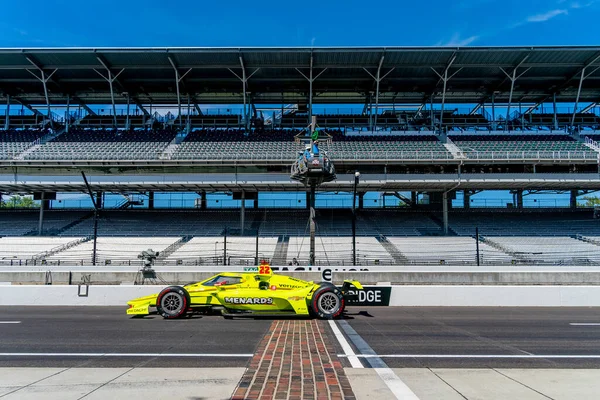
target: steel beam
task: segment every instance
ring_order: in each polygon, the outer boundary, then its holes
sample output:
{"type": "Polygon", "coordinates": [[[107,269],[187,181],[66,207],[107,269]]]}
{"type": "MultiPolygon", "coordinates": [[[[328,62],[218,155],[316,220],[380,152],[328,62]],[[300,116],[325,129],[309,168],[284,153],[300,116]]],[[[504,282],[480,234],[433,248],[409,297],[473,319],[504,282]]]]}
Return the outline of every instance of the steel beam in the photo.
{"type": "Polygon", "coordinates": [[[72,96],[72,99],[75,101],[92,116],[97,116],[97,113],[90,108],[84,101],[77,96],[72,96]]]}
{"type": "Polygon", "coordinates": [[[574,106],[574,107],[570,126],[572,130],[574,127],[575,118],[577,111],[578,104],[582,87],[583,82],[585,78],[585,74],[586,68],[584,67],[581,71],[581,76],[579,82],[578,89],[574,106]]]}
{"type": "Polygon", "coordinates": [[[107,72],[108,77],[105,77],[101,72],[96,69],[93,70],[110,84],[109,85],[110,92],[113,114],[113,124],[114,128],[117,128],[116,113],[116,106],[114,92],[113,84],[117,79],[120,74],[126,69],[122,68],[115,76],[108,65],[101,57],[97,56],[97,60],[100,62],[107,72]]]}
{"type": "Polygon", "coordinates": [[[127,101],[126,116],[126,130],[130,130],[130,97],[128,92],[126,96],[127,97],[127,101]]]}
{"type": "Polygon", "coordinates": [[[25,57],[39,72],[41,76],[39,77],[29,69],[25,70],[28,72],[42,83],[44,91],[44,96],[46,101],[47,109],[47,116],[49,120],[51,128],[53,128],[53,121],[51,111],[51,107],[48,92],[47,83],[52,77],[58,69],[54,69],[48,76],[42,67],[30,57],[25,57]]]}
{"type": "Polygon", "coordinates": [[[553,93],[553,115],[554,129],[557,130],[558,130],[557,108],[556,101],[556,93],[553,93]]]}
{"type": "Polygon", "coordinates": [[[168,59],[174,70],[175,74],[176,88],[178,108],[179,128],[182,128],[181,100],[180,93],[180,84],[187,74],[188,74],[193,70],[190,68],[182,75],[180,75],[178,68],[170,55],[168,59]]]}
{"type": "Polygon", "coordinates": [[[66,111],[65,120],[65,130],[68,134],[69,131],[70,123],[70,114],[69,116],[70,108],[70,95],[67,95],[66,111]]]}
{"type": "Polygon", "coordinates": [[[514,90],[514,85],[516,80],[525,74],[531,67],[527,68],[517,76],[517,71],[529,57],[529,54],[523,58],[514,68],[511,74],[507,73],[504,68],[500,67],[500,69],[508,78],[511,82],[511,86],[510,90],[505,123],[505,131],[508,130],[508,125],[510,118],[510,111],[512,103],[512,98],[514,90]]]}
{"type": "Polygon", "coordinates": [[[8,131],[10,124],[10,95],[6,94],[7,102],[6,112],[5,121],[5,125],[4,129],[7,131],[8,131]]]}
{"type": "Polygon", "coordinates": [[[598,105],[598,102],[593,102],[586,107],[581,110],[581,113],[585,113],[587,112],[598,105]]]}
{"type": "Polygon", "coordinates": [[[255,69],[250,75],[247,75],[242,55],[239,55],[239,60],[242,73],[241,77],[230,68],[227,69],[238,78],[242,82],[243,88],[243,107],[245,127],[247,131],[249,128],[248,114],[247,99],[247,82],[260,68],[255,69]]]}
{"type": "Polygon", "coordinates": [[[313,65],[314,61],[312,51],[310,55],[309,68],[309,76],[307,77],[299,68],[295,68],[309,83],[309,99],[308,120],[308,124],[311,124],[312,120],[312,115],[313,93],[313,82],[323,73],[328,69],[325,68],[319,73],[315,76],[313,74],[313,65]]]}
{"type": "Polygon", "coordinates": [[[469,115],[474,115],[481,107],[482,109],[482,107],[484,103],[483,102],[478,104],[469,112],[468,116],[469,115]]]}
{"type": "MultiPolygon", "coordinates": [[[[454,62],[456,58],[456,51],[451,57],[449,61],[444,70],[443,75],[439,73],[433,68],[431,68],[435,73],[443,82],[443,87],[441,107],[440,121],[439,126],[440,124],[440,131],[444,130],[443,129],[443,115],[445,104],[445,98],[447,86],[447,82],[459,72],[462,70],[462,67],[457,69],[449,78],[448,75],[449,70],[454,62]]],[[[439,85],[439,80],[438,83],[439,85]]]]}
{"type": "Polygon", "coordinates": [[[181,107],[180,90],[179,83],[180,81],[179,72],[174,62],[170,56],[169,55],[168,59],[174,69],[175,75],[176,90],[177,98],[178,110],[179,126],[180,130],[182,127],[182,120],[181,107]]]}

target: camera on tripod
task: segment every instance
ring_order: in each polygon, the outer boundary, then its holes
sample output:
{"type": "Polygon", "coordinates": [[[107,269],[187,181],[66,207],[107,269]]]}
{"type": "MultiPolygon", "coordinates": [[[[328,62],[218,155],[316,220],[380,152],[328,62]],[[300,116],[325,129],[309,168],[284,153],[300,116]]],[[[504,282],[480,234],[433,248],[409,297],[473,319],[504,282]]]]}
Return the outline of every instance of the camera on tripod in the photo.
{"type": "Polygon", "coordinates": [[[144,266],[145,269],[151,268],[153,266],[154,262],[160,254],[159,252],[156,252],[151,249],[150,249],[142,251],[138,256],[138,259],[142,259],[144,266]]]}

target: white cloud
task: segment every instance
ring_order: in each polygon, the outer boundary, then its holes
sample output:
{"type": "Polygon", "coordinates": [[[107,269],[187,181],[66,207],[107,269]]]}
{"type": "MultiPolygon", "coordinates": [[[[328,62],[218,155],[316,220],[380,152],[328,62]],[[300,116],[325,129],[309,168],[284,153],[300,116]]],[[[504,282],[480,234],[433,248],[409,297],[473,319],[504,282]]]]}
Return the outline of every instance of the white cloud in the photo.
{"type": "Polygon", "coordinates": [[[554,9],[556,10],[551,10],[545,13],[533,15],[527,18],[526,21],[531,23],[548,21],[549,20],[557,16],[562,15],[567,15],[569,10],[565,9],[554,9]]]}
{"type": "Polygon", "coordinates": [[[441,41],[436,44],[436,46],[451,47],[456,47],[467,46],[472,43],[479,39],[479,35],[475,35],[465,38],[461,38],[461,35],[458,33],[454,33],[450,40],[446,42],[441,41]]]}

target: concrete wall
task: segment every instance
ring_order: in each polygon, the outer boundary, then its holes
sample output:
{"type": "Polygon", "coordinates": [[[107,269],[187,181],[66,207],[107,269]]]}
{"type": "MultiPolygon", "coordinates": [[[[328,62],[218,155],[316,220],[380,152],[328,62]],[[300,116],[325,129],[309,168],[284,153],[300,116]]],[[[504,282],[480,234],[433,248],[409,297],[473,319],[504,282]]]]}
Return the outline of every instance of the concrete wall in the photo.
{"type": "Polygon", "coordinates": [[[390,306],[503,306],[559,307],[571,307],[600,306],[600,287],[595,286],[473,286],[394,286],[391,293],[390,306]]]}
{"type": "MultiPolygon", "coordinates": [[[[571,267],[564,267],[558,270],[548,267],[548,271],[532,270],[485,270],[479,271],[467,270],[463,271],[455,270],[448,270],[441,267],[437,269],[410,270],[399,272],[380,272],[375,270],[367,272],[333,272],[333,281],[340,284],[346,279],[357,280],[365,284],[375,284],[379,282],[386,282],[399,285],[595,285],[600,286],[600,270],[588,270],[571,267]]],[[[84,276],[89,277],[92,284],[133,284],[137,274],[137,268],[128,268],[123,270],[98,268],[75,269],[71,270],[71,283],[76,284],[80,282],[84,276]]],[[[170,284],[185,284],[201,281],[215,275],[215,271],[181,270],[172,268],[170,271],[165,269],[158,271],[159,277],[170,284]]],[[[0,282],[11,282],[15,284],[45,284],[47,272],[42,268],[38,270],[21,270],[14,268],[10,270],[0,271],[0,282]]],[[[51,272],[52,284],[69,284],[69,269],[53,269],[51,272]]],[[[293,276],[301,279],[319,282],[324,280],[320,272],[285,272],[281,274],[293,276]]]]}
{"type": "MultiPolygon", "coordinates": [[[[404,285],[392,287],[390,306],[522,306],[561,307],[600,306],[600,286],[472,286],[443,285],[421,286],[404,285]]],[[[10,286],[0,286],[0,306],[22,305],[49,306],[121,306],[125,307],[127,300],[159,292],[165,286],[149,286],[115,285],[110,286],[96,285],[88,286],[88,297],[80,297],[78,293],[79,289],[77,285],[14,285],[10,286]]]]}

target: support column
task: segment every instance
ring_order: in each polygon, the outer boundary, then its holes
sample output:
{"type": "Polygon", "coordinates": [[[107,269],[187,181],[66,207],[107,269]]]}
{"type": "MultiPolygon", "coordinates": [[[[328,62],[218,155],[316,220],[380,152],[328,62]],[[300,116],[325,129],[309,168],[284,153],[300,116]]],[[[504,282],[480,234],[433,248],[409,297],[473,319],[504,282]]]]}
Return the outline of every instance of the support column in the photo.
{"type": "Polygon", "coordinates": [[[574,128],[575,118],[577,110],[579,100],[583,82],[585,78],[585,72],[586,68],[584,67],[581,72],[581,76],[580,79],[576,98],[573,111],[571,122],[571,129],[573,129],[574,128]]]}
{"type": "Polygon", "coordinates": [[[101,209],[103,206],[103,192],[99,191],[97,192],[96,193],[96,204],[97,208],[101,209]]]}
{"type": "Polygon", "coordinates": [[[306,194],[306,209],[310,209],[311,199],[311,195],[309,191],[307,191],[306,194]]]}
{"type": "Polygon", "coordinates": [[[10,123],[10,95],[6,94],[7,100],[6,115],[5,120],[5,125],[4,129],[7,130],[9,129],[10,123]]]}
{"type": "Polygon", "coordinates": [[[411,204],[412,208],[417,208],[418,204],[418,192],[414,191],[412,191],[411,194],[411,204]]]}
{"type": "Polygon", "coordinates": [[[153,192],[148,192],[148,209],[153,210],[155,205],[155,193],[153,192]]]}
{"type": "Polygon", "coordinates": [[[443,194],[442,198],[443,218],[443,229],[444,235],[448,235],[448,192],[444,191],[443,194]]]}
{"type": "Polygon", "coordinates": [[[308,120],[308,124],[312,124],[312,118],[313,110],[312,111],[313,100],[313,57],[311,53],[310,61],[309,82],[309,99],[308,120]]]}
{"type": "Polygon", "coordinates": [[[492,130],[494,131],[496,130],[496,126],[495,107],[495,93],[492,93],[492,106],[491,104],[492,112],[492,130]]]}
{"type": "Polygon", "coordinates": [[[554,129],[557,130],[558,130],[559,126],[558,128],[557,110],[556,97],[556,93],[553,93],[553,115],[554,129]]]}
{"type": "Polygon", "coordinates": [[[116,130],[117,127],[116,110],[116,104],[114,94],[113,84],[117,79],[120,74],[125,70],[123,68],[114,76],[108,65],[101,57],[97,57],[98,61],[102,64],[106,71],[108,77],[106,77],[96,69],[93,70],[98,74],[105,80],[109,83],[110,94],[113,114],[113,126],[116,130]]]}
{"type": "Polygon", "coordinates": [[[358,197],[358,209],[361,210],[363,209],[364,205],[364,197],[365,193],[357,193],[358,197]]]}
{"type": "Polygon", "coordinates": [[[203,191],[201,192],[201,196],[200,209],[202,210],[206,210],[207,208],[207,195],[205,191],[203,191]]]}
{"type": "Polygon", "coordinates": [[[191,110],[191,97],[189,93],[188,92],[187,98],[188,102],[187,107],[186,126],[186,134],[189,134],[191,131],[191,122],[190,118],[191,110]]]}
{"type": "Polygon", "coordinates": [[[39,235],[41,236],[43,231],[44,213],[45,207],[46,209],[45,193],[41,192],[40,212],[39,213],[38,234],[39,235]]]}
{"type": "Polygon", "coordinates": [[[242,190],[241,197],[241,208],[240,223],[240,227],[241,235],[245,234],[244,233],[245,227],[245,192],[246,191],[242,190]]]}
{"type": "Polygon", "coordinates": [[[254,209],[258,209],[259,207],[259,192],[257,192],[256,195],[256,197],[254,201],[254,209]]]}
{"type": "Polygon", "coordinates": [[[128,130],[129,131],[131,127],[130,126],[130,115],[129,117],[130,109],[130,97],[128,93],[127,96],[127,106],[126,123],[126,130],[128,130]]]}
{"type": "Polygon", "coordinates": [[[443,132],[443,115],[445,104],[445,96],[447,87],[447,83],[449,79],[450,79],[459,72],[463,68],[460,68],[456,71],[448,78],[448,72],[456,58],[456,55],[453,55],[444,70],[443,75],[438,73],[434,68],[431,68],[438,76],[443,82],[443,89],[441,105],[440,122],[439,124],[440,128],[440,132],[443,132]]]}
{"type": "Polygon", "coordinates": [[[577,197],[579,193],[579,191],[577,190],[571,190],[570,195],[570,208],[572,209],[576,209],[577,207],[577,197]]]}
{"type": "Polygon", "coordinates": [[[65,130],[68,134],[69,131],[70,123],[70,95],[67,95],[66,111],[65,122],[65,130]]]}
{"type": "Polygon", "coordinates": [[[517,190],[516,193],[516,205],[518,209],[523,209],[523,190],[517,190]]]}
{"type": "Polygon", "coordinates": [[[464,190],[463,193],[463,208],[466,209],[470,209],[470,205],[471,191],[469,190],[464,190]]]}

